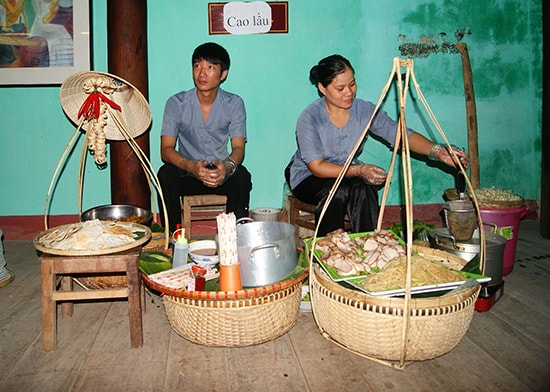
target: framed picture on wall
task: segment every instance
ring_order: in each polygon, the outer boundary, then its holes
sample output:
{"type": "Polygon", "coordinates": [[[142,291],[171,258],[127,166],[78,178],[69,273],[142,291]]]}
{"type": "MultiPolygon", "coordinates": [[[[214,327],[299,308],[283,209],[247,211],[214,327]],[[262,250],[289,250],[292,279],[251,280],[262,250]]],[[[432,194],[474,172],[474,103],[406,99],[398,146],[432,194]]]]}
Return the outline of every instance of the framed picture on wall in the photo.
{"type": "Polygon", "coordinates": [[[59,85],[71,74],[76,72],[90,70],[90,35],[89,0],[0,0],[0,85],[59,85]]]}

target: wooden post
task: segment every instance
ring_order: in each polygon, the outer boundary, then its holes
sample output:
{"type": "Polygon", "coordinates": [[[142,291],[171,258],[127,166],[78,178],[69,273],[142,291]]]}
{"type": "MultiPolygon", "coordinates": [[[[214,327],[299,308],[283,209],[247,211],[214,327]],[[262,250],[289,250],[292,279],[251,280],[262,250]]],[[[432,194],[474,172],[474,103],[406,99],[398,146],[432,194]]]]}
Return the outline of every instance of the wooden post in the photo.
{"type": "Polygon", "coordinates": [[[478,141],[478,133],[476,107],[471,66],[466,43],[457,43],[456,46],[461,55],[463,71],[464,86],[466,105],[467,126],[468,138],[468,153],[470,160],[470,180],[474,189],[480,189],[480,171],[479,164],[478,141]]]}
{"type": "MultiPolygon", "coordinates": [[[[148,96],[147,30],[147,0],[108,0],[107,5],[108,49],[108,66],[109,72],[126,80],[140,90],[147,100],[148,96]]],[[[111,198],[112,204],[130,204],[149,209],[151,208],[150,190],[146,174],[142,168],[139,160],[126,141],[110,141],[111,198]]],[[[149,158],[149,129],[134,140],[149,158]]]]}
{"type": "Polygon", "coordinates": [[[541,143],[541,183],[540,206],[540,233],[543,238],[550,238],[550,78],[547,73],[550,72],[550,34],[550,4],[543,2],[543,59],[543,99],[541,143]]]}

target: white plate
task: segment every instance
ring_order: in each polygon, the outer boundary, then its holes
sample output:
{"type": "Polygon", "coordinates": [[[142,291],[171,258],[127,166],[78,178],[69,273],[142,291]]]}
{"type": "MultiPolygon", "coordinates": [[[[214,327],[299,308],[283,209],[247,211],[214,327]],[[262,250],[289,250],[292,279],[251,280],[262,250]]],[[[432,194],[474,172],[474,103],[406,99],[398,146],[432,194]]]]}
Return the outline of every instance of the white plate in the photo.
{"type": "MultiPolygon", "coordinates": [[[[414,287],[411,288],[411,294],[418,294],[434,292],[451,290],[460,286],[467,281],[465,279],[464,281],[452,282],[439,284],[414,287]]],[[[346,282],[355,288],[373,296],[400,296],[405,295],[405,289],[398,289],[373,292],[369,291],[358,284],[363,278],[349,280],[346,282]]],[[[479,283],[489,282],[492,279],[489,277],[470,273],[468,272],[460,271],[458,272],[469,278],[474,278],[479,283]]]]}

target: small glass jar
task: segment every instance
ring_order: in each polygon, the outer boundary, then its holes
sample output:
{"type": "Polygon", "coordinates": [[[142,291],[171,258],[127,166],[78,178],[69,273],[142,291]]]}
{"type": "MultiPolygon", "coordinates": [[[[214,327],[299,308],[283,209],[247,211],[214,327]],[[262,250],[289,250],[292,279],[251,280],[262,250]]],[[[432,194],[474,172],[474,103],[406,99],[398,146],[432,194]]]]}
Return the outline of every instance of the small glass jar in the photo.
{"type": "Polygon", "coordinates": [[[197,265],[191,266],[191,271],[189,276],[189,280],[187,288],[188,291],[205,291],[205,281],[206,269],[197,265]]]}

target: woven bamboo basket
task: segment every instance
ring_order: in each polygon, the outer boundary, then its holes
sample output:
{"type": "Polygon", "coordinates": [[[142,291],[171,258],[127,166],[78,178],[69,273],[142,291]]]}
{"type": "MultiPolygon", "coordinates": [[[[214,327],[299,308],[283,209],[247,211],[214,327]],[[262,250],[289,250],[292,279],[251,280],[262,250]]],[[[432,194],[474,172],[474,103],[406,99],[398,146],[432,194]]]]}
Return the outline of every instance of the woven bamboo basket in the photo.
{"type": "MultiPolygon", "coordinates": [[[[400,149],[403,174],[403,194],[405,202],[405,218],[407,226],[407,274],[404,297],[377,297],[341,286],[325,274],[317,264],[313,264],[315,245],[314,240],[309,257],[311,275],[309,281],[313,315],[322,336],[351,352],[400,370],[409,362],[432,359],[448,352],[457,345],[467,331],[473,316],[475,302],[480,290],[480,285],[476,284],[469,288],[439,296],[417,298],[412,296],[410,272],[413,246],[412,233],[413,216],[412,211],[412,174],[406,124],[404,116],[407,89],[403,89],[401,68],[406,66],[405,81],[413,80],[418,94],[445,143],[453,161],[465,176],[467,184],[471,187],[463,166],[429,108],[417,83],[413,71],[412,61],[395,58],[392,71],[376,108],[380,105],[394,78],[398,80],[400,103],[401,108],[392,158],[385,183],[376,230],[380,230],[397,154],[400,149]]],[[[327,198],[319,218],[321,220],[340,183],[368,132],[375,111],[348,157],[327,198]]],[[[416,251],[426,258],[439,258],[446,265],[457,263],[463,266],[467,262],[449,253],[416,246],[416,251]]],[[[482,230],[481,237],[480,266],[484,271],[484,235],[482,230]]],[[[316,226],[314,238],[319,230],[316,226]]],[[[477,203],[476,196],[472,200],[477,203]]],[[[478,211],[478,219],[482,220],[478,211]]]]}
{"type": "MultiPolygon", "coordinates": [[[[109,275],[93,275],[76,277],[75,280],[84,287],[90,289],[103,289],[127,287],[127,278],[125,274],[113,274],[109,275]]],[[[163,233],[156,232],[151,234],[151,239],[145,243],[142,249],[143,252],[154,251],[162,251],[171,256],[172,252],[172,248],[165,249],[165,234],[163,233]]]]}
{"type": "MultiPolygon", "coordinates": [[[[486,200],[482,200],[478,199],[477,203],[480,209],[487,209],[491,210],[496,209],[508,209],[517,208],[521,207],[524,203],[524,199],[520,197],[518,200],[510,201],[486,200]]],[[[452,201],[459,200],[459,196],[456,189],[446,189],[443,196],[446,201],[452,201]]],[[[464,195],[467,200],[471,200],[468,195],[464,195]]]]}
{"type": "Polygon", "coordinates": [[[285,334],[295,325],[298,316],[301,299],[301,286],[308,273],[304,272],[297,278],[262,287],[231,292],[212,292],[206,291],[192,292],[184,290],[169,289],[152,281],[142,274],[144,280],[149,287],[164,294],[163,299],[166,315],[173,330],[182,337],[194,343],[214,347],[242,347],[256,345],[273,340],[285,334]]]}
{"type": "Polygon", "coordinates": [[[99,289],[118,288],[127,287],[127,279],[126,275],[116,275],[93,275],[82,277],[75,277],[75,280],[79,282],[83,287],[90,289],[99,289]]]}
{"type": "MultiPolygon", "coordinates": [[[[333,281],[316,265],[310,278],[311,286],[311,299],[320,332],[326,338],[357,354],[387,361],[399,361],[402,353],[402,331],[405,320],[404,313],[405,298],[396,297],[376,297],[356,290],[348,289],[333,281]]],[[[450,295],[437,297],[411,298],[408,336],[405,355],[406,361],[428,360],[442,355],[450,351],[460,342],[467,330],[473,317],[475,303],[481,286],[476,285],[450,295]]],[[[428,248],[416,247],[417,252],[426,258],[439,260],[448,265],[465,265],[465,261],[449,253],[428,248]]]]}

